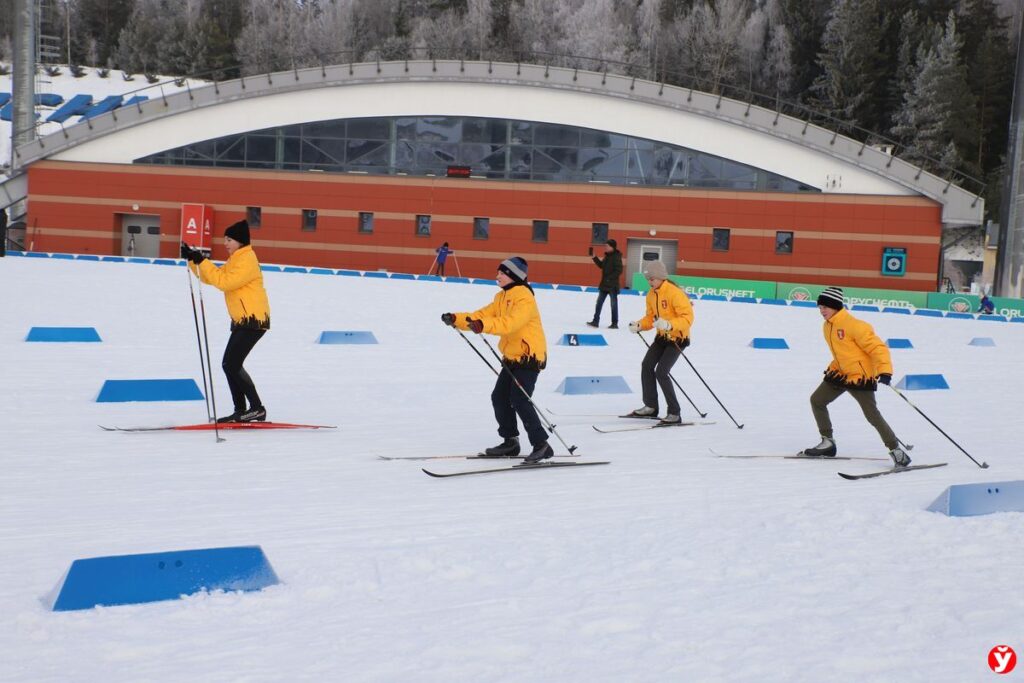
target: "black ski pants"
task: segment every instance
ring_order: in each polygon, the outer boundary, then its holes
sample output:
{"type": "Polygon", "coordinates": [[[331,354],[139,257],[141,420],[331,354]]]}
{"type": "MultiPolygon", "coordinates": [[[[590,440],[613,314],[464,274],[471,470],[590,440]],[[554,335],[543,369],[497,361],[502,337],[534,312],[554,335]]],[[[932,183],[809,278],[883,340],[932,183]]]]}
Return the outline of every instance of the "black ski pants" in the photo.
{"type": "Polygon", "coordinates": [[[491,395],[495,417],[498,423],[498,434],[505,439],[519,436],[519,432],[516,417],[520,418],[527,433],[531,445],[535,447],[547,441],[548,436],[534,407],[513,380],[513,375],[531,397],[539,375],[538,371],[530,369],[504,367],[498,377],[491,395]]]}
{"type": "Polygon", "coordinates": [[[680,415],[680,407],[670,375],[672,368],[680,356],[680,350],[673,341],[661,335],[656,335],[655,339],[648,350],[642,363],[641,373],[643,400],[645,406],[658,410],[659,404],[657,389],[659,385],[665,397],[668,414],[680,415]]]}
{"type": "Polygon", "coordinates": [[[255,345],[267,330],[239,329],[232,330],[223,356],[222,365],[230,390],[234,407],[234,412],[239,413],[246,411],[246,399],[252,408],[261,407],[262,403],[251,378],[243,367],[243,363],[255,345]]]}

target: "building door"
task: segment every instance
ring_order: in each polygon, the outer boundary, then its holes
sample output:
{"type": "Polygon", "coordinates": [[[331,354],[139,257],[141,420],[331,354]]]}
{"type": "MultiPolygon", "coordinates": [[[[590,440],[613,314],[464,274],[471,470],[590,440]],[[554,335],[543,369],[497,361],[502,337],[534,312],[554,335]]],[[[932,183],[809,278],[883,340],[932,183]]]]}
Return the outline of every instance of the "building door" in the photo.
{"type": "Polygon", "coordinates": [[[643,273],[644,262],[659,261],[665,264],[667,270],[670,275],[675,274],[678,250],[678,242],[674,240],[662,240],[629,238],[627,243],[626,266],[626,281],[628,286],[632,286],[633,277],[635,273],[643,273]]]}
{"type": "Polygon", "coordinates": [[[160,257],[160,220],[158,215],[122,214],[121,255],[128,256],[151,258],[160,257]]]}

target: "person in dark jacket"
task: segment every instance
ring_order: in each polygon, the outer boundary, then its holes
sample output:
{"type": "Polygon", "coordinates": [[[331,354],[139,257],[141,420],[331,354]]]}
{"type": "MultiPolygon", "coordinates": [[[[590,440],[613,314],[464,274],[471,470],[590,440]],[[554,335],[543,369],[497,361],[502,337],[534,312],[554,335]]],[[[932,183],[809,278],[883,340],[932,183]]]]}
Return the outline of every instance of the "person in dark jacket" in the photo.
{"type": "Polygon", "coordinates": [[[984,294],[981,299],[978,312],[984,314],[990,315],[994,313],[994,304],[987,294],[984,294]]]}
{"type": "Polygon", "coordinates": [[[617,241],[610,238],[605,244],[604,249],[605,257],[602,259],[597,256],[592,256],[593,263],[602,270],[599,292],[593,319],[587,323],[590,327],[599,327],[600,317],[605,299],[611,297],[611,324],[609,329],[618,329],[618,312],[617,297],[620,290],[620,281],[623,271],[622,253],[617,249],[617,241]]]}

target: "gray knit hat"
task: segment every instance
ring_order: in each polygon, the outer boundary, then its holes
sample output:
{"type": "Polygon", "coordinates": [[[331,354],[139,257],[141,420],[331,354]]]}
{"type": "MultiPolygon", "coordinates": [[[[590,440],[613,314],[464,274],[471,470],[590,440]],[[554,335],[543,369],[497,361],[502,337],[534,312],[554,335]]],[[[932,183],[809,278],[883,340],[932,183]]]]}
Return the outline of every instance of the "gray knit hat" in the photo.
{"type": "Polygon", "coordinates": [[[817,299],[817,305],[824,306],[836,310],[842,310],[844,307],[844,297],[842,288],[832,286],[824,289],[817,299]]]}
{"type": "Polygon", "coordinates": [[[668,280],[668,274],[666,266],[660,261],[651,261],[644,264],[643,273],[648,279],[652,279],[668,280]]]}

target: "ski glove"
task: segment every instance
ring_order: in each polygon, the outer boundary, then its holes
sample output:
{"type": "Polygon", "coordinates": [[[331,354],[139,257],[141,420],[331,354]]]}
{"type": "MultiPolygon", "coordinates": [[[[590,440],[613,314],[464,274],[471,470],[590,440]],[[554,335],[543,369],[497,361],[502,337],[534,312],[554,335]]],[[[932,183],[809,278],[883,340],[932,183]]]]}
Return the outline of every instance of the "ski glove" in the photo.
{"type": "Polygon", "coordinates": [[[887,373],[878,375],[878,380],[881,384],[890,385],[891,383],[892,375],[887,373]]]}
{"type": "Polygon", "coordinates": [[[667,332],[672,330],[672,326],[669,320],[663,319],[659,319],[655,322],[654,327],[660,331],[667,332]]]}
{"type": "Polygon", "coordinates": [[[469,327],[473,332],[477,334],[481,334],[484,330],[484,326],[483,322],[479,320],[469,319],[468,322],[469,327]]]}
{"type": "Polygon", "coordinates": [[[638,333],[641,331],[640,322],[638,321],[634,321],[629,323],[629,331],[632,333],[638,333]]]}
{"type": "Polygon", "coordinates": [[[200,264],[207,258],[201,251],[197,249],[192,249],[189,259],[198,266],[200,264]]]}
{"type": "Polygon", "coordinates": [[[445,313],[441,315],[441,321],[446,325],[454,327],[456,320],[455,314],[449,313],[445,313]]]}
{"type": "Polygon", "coordinates": [[[191,258],[192,249],[182,240],[180,247],[180,257],[185,260],[190,260],[191,258]]]}

